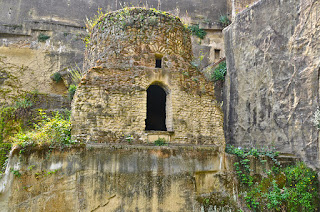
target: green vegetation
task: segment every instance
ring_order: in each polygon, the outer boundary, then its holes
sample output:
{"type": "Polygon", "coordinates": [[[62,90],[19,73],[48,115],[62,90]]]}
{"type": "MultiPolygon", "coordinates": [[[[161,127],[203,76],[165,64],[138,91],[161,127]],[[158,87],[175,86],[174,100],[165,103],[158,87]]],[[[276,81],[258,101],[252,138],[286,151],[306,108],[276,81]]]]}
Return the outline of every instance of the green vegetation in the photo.
{"type": "Polygon", "coordinates": [[[9,107],[4,107],[0,109],[0,142],[1,144],[11,136],[21,130],[21,121],[17,118],[16,113],[16,107],[12,107],[8,106],[9,107]]]}
{"type": "Polygon", "coordinates": [[[24,97],[24,98],[17,99],[15,103],[15,108],[18,109],[26,109],[32,107],[33,105],[32,101],[28,98],[24,97]]]}
{"type": "Polygon", "coordinates": [[[223,81],[225,80],[225,76],[227,71],[226,62],[224,61],[220,63],[217,68],[216,67],[212,75],[212,79],[216,81],[220,80],[223,81]]]}
{"type": "Polygon", "coordinates": [[[86,27],[88,34],[83,40],[87,46],[90,42],[91,35],[93,28],[98,27],[99,30],[105,30],[104,22],[109,22],[113,23],[118,26],[123,30],[127,29],[128,26],[135,26],[139,28],[143,28],[146,24],[145,23],[147,19],[149,25],[153,26],[158,24],[159,17],[157,16],[164,15],[172,20],[179,20],[179,17],[174,16],[166,12],[158,10],[154,8],[149,9],[141,7],[125,7],[119,11],[113,12],[109,12],[105,13],[98,9],[97,14],[93,17],[89,19],[86,19],[86,27]],[[132,17],[135,11],[137,11],[137,17],[132,17]]]}
{"type": "Polygon", "coordinates": [[[11,142],[19,145],[23,147],[36,144],[40,145],[43,144],[50,144],[51,146],[58,145],[67,145],[75,143],[71,139],[71,124],[69,118],[69,114],[66,115],[66,117],[58,112],[57,111],[53,117],[46,116],[48,115],[41,110],[39,112],[41,119],[38,124],[34,124],[35,129],[27,132],[20,131],[10,138],[11,142]]]}
{"type": "Polygon", "coordinates": [[[36,172],[34,175],[36,179],[40,179],[40,178],[49,176],[56,173],[58,170],[59,169],[54,169],[56,170],[48,171],[44,170],[40,172],[36,172]]]}
{"type": "Polygon", "coordinates": [[[166,140],[163,138],[158,138],[158,139],[154,141],[154,144],[157,146],[162,146],[166,145],[166,140]]]}
{"type": "Polygon", "coordinates": [[[130,145],[132,143],[133,139],[134,139],[132,135],[127,135],[126,137],[125,135],[125,139],[130,145]]]}
{"type": "Polygon", "coordinates": [[[300,162],[294,165],[285,168],[281,166],[277,159],[278,152],[254,149],[246,149],[236,148],[232,146],[228,146],[226,152],[237,156],[237,162],[234,163],[236,174],[240,184],[241,197],[245,200],[247,207],[253,211],[318,211],[319,193],[319,186],[317,178],[317,173],[306,166],[304,163],[300,162]],[[270,170],[263,170],[259,178],[250,168],[250,159],[260,161],[261,166],[264,167],[267,161],[272,164],[270,170]]]}
{"type": "Polygon", "coordinates": [[[29,169],[31,171],[35,166],[36,165],[32,165],[28,167],[28,171],[29,169]]]}
{"type": "Polygon", "coordinates": [[[70,75],[72,80],[72,84],[69,86],[68,91],[68,97],[71,101],[72,100],[76,91],[77,87],[78,84],[80,83],[83,76],[83,73],[81,69],[76,65],[74,66],[76,67],[72,67],[68,68],[69,75],[70,75]]]}
{"type": "Polygon", "coordinates": [[[221,26],[226,27],[231,24],[231,21],[229,19],[227,15],[221,15],[219,19],[219,24],[220,22],[221,26]]]}
{"type": "Polygon", "coordinates": [[[38,37],[38,41],[40,42],[44,42],[50,38],[50,36],[46,35],[41,33],[38,37]]]}
{"type": "Polygon", "coordinates": [[[68,68],[68,71],[71,77],[73,84],[78,85],[80,83],[83,76],[83,72],[82,71],[78,66],[79,65],[75,64],[75,67],[72,67],[68,68]]]}
{"type": "Polygon", "coordinates": [[[76,85],[71,84],[68,89],[68,96],[70,100],[72,100],[76,91],[77,87],[76,85]]]}
{"type": "Polygon", "coordinates": [[[192,35],[194,35],[200,38],[201,39],[203,39],[206,35],[206,31],[203,31],[205,30],[199,28],[199,24],[195,25],[188,26],[188,28],[192,35]]]}
{"type": "Polygon", "coordinates": [[[13,106],[4,106],[0,108],[0,176],[4,173],[9,152],[10,152],[12,145],[8,140],[17,133],[22,131],[25,128],[27,128],[27,124],[22,119],[22,117],[27,118],[30,108],[33,104],[29,98],[23,97],[25,98],[20,98],[15,102],[13,106]]]}
{"type": "Polygon", "coordinates": [[[60,73],[58,72],[57,72],[52,75],[52,79],[57,83],[61,81],[62,79],[62,77],[60,73]]]}
{"type": "Polygon", "coordinates": [[[12,168],[9,170],[17,177],[21,177],[21,172],[20,174],[19,170],[15,170],[12,168]]]}
{"type": "Polygon", "coordinates": [[[104,17],[106,13],[102,12],[102,10],[100,7],[97,12],[97,14],[93,15],[95,16],[89,19],[90,18],[86,18],[86,27],[89,32],[91,32],[93,28],[100,20],[103,15],[104,17]]]}
{"type": "Polygon", "coordinates": [[[13,144],[7,143],[0,143],[0,177],[5,171],[5,169],[8,158],[8,153],[10,152],[12,145],[13,144]]]}
{"type": "MultiPolygon", "coordinates": [[[[202,48],[199,53],[199,57],[198,58],[194,57],[192,61],[189,63],[194,67],[199,71],[200,71],[201,64],[207,53],[203,53],[203,52],[202,48]]],[[[185,76],[187,76],[186,74],[185,76]]]]}
{"type": "Polygon", "coordinates": [[[36,100],[26,95],[18,99],[10,106],[4,106],[0,108],[0,177],[5,170],[6,164],[8,159],[8,155],[11,149],[12,145],[17,145],[21,147],[20,153],[25,152],[27,146],[34,145],[40,145],[45,144],[50,145],[50,149],[56,146],[63,147],[76,143],[77,142],[71,141],[71,132],[70,113],[68,110],[65,114],[55,113],[50,116],[45,113],[41,110],[38,116],[32,114],[31,107],[36,100]]]}

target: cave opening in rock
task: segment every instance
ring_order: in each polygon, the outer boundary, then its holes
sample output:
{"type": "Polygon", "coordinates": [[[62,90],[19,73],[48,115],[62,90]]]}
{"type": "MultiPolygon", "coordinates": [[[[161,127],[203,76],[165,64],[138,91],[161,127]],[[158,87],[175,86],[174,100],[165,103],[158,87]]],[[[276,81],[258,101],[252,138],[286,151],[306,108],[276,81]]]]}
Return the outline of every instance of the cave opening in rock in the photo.
{"type": "Polygon", "coordinates": [[[147,109],[146,130],[165,131],[167,131],[166,124],[165,125],[166,119],[166,95],[167,95],[164,89],[158,85],[151,85],[147,90],[147,109]]]}

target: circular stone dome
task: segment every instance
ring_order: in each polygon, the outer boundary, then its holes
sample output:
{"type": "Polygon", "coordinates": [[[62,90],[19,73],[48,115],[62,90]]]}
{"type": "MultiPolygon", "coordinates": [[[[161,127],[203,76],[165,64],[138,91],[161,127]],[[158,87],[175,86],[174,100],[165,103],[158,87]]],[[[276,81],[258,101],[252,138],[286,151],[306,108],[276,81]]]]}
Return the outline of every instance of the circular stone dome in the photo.
{"type": "Polygon", "coordinates": [[[146,67],[155,67],[155,61],[160,59],[162,62],[162,68],[170,68],[171,72],[178,68],[182,68],[192,60],[192,50],[190,34],[187,28],[181,23],[180,19],[165,12],[158,11],[154,9],[136,8],[124,8],[124,9],[109,13],[101,16],[94,26],[90,30],[90,37],[87,44],[84,67],[86,71],[95,66],[125,68],[141,66],[146,67]]]}

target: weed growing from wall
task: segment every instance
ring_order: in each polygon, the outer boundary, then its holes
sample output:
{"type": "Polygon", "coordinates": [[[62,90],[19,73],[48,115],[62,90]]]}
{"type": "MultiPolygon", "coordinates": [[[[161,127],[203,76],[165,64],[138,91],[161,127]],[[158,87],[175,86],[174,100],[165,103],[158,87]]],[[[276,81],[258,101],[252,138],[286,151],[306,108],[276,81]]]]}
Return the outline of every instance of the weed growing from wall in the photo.
{"type": "Polygon", "coordinates": [[[77,64],[76,63],[75,67],[72,67],[68,68],[68,71],[71,77],[73,84],[78,85],[80,83],[83,76],[84,75],[82,70],[79,68],[77,64]]]}
{"type": "Polygon", "coordinates": [[[44,42],[50,38],[50,36],[46,35],[41,33],[38,37],[38,41],[40,42],[44,42]]]}
{"type": "Polygon", "coordinates": [[[12,168],[10,170],[14,175],[14,176],[19,178],[20,176],[21,178],[21,174],[19,170],[16,170],[12,168]]]}
{"type": "Polygon", "coordinates": [[[18,109],[25,109],[29,108],[33,106],[33,104],[31,100],[27,98],[19,98],[21,99],[17,99],[15,103],[15,108],[18,109]]]}
{"type": "Polygon", "coordinates": [[[57,83],[61,81],[62,79],[62,77],[60,73],[58,72],[57,72],[52,75],[52,79],[57,83]]]}
{"type": "Polygon", "coordinates": [[[200,38],[201,39],[203,39],[206,35],[206,31],[205,31],[202,29],[200,29],[198,24],[196,25],[194,25],[188,26],[188,28],[192,35],[194,35],[200,38]]]}
{"type": "Polygon", "coordinates": [[[219,22],[221,26],[226,27],[231,24],[231,22],[228,17],[227,15],[221,15],[219,18],[219,22]]]}
{"type": "Polygon", "coordinates": [[[225,80],[225,76],[227,71],[226,61],[224,61],[220,63],[217,68],[216,67],[212,75],[212,79],[216,81],[221,80],[219,81],[223,81],[225,80]]]}
{"type": "Polygon", "coordinates": [[[154,141],[154,144],[157,146],[162,146],[166,145],[166,140],[163,138],[158,138],[158,139],[154,141]]]}
{"type": "Polygon", "coordinates": [[[71,101],[72,100],[76,91],[77,87],[76,85],[71,84],[68,89],[68,97],[71,101]]]}

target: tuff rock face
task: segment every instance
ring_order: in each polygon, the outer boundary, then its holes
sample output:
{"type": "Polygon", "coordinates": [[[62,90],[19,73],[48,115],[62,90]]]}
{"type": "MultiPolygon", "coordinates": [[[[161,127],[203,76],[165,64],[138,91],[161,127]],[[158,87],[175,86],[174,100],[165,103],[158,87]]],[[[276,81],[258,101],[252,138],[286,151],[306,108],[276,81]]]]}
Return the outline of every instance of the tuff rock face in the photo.
{"type": "Polygon", "coordinates": [[[262,0],[257,3],[237,16],[235,22],[224,31],[228,72],[225,83],[224,97],[225,131],[226,139],[232,144],[243,146],[274,146],[280,151],[293,153],[300,156],[311,165],[318,166],[318,129],[311,123],[319,102],[320,44],[320,1],[312,0],[285,1],[279,0],[262,0]]]}
{"type": "MultiPolygon", "coordinates": [[[[227,194],[234,192],[233,175],[226,173],[225,160],[224,154],[216,147],[192,147],[159,147],[131,145],[122,146],[120,145],[108,146],[96,144],[85,148],[81,147],[61,150],[57,149],[48,152],[48,148],[32,148],[27,150],[25,154],[18,156],[19,149],[13,155],[8,165],[14,169],[19,168],[19,175],[9,174],[5,192],[0,193],[0,201],[1,211],[113,211],[191,211],[202,211],[205,204],[201,198],[210,197],[210,192],[214,191],[217,204],[220,209],[233,207],[227,194]]],[[[222,211],[235,211],[230,209],[222,211]]]]}

